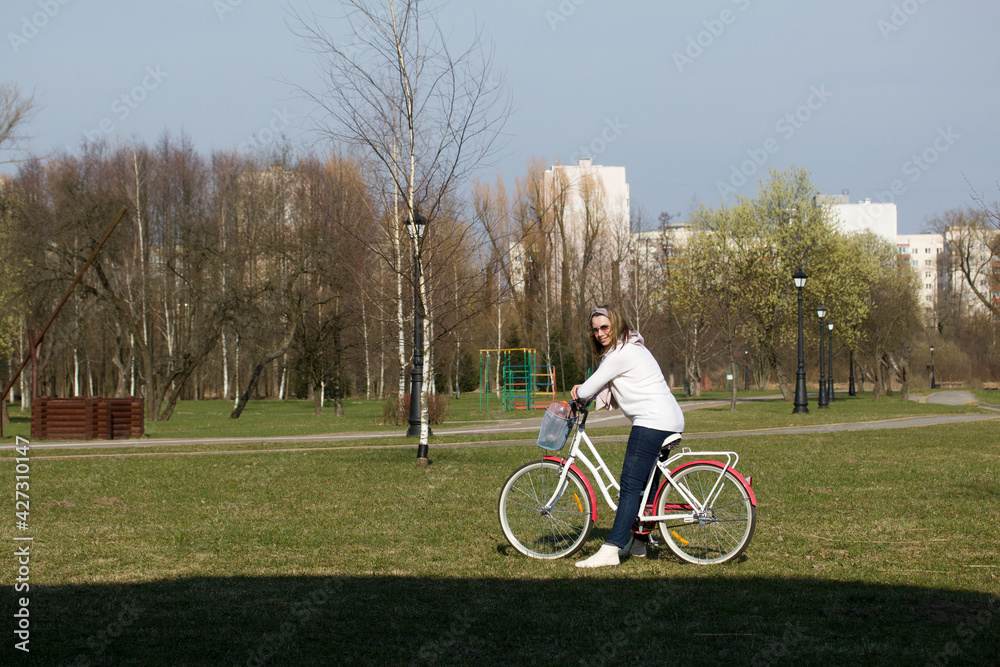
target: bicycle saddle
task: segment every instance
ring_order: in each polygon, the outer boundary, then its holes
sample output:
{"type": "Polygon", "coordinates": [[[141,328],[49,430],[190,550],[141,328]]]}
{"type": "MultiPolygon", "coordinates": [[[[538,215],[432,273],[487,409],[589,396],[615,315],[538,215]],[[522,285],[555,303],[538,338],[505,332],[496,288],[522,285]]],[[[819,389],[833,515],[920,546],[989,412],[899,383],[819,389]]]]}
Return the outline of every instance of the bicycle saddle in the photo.
{"type": "Polygon", "coordinates": [[[676,448],[678,443],[682,440],[682,433],[673,433],[665,439],[661,446],[661,452],[668,452],[676,448]]]}

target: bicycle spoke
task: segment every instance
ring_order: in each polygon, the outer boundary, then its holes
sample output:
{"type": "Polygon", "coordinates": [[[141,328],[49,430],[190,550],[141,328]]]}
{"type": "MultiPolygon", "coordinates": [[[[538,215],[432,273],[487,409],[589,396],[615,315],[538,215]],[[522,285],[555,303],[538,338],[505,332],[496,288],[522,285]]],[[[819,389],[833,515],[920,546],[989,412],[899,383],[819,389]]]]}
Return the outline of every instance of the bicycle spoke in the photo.
{"type": "Polygon", "coordinates": [[[578,550],[589,535],[592,524],[589,499],[580,476],[569,470],[563,486],[559,489],[562,467],[554,462],[544,461],[525,465],[508,479],[500,498],[499,511],[501,527],[508,540],[517,550],[526,555],[539,558],[553,558],[565,556],[578,550]],[[545,505],[558,489],[558,496],[549,508],[545,505]]]}
{"type": "Polygon", "coordinates": [[[704,564],[729,561],[744,550],[752,534],[754,522],[754,510],[740,482],[728,471],[714,464],[693,464],[679,472],[660,505],[661,510],[672,504],[673,494],[680,495],[679,489],[690,495],[702,509],[691,512],[695,521],[683,522],[678,520],[660,521],[659,526],[668,546],[680,557],[691,562],[704,564]]]}
{"type": "Polygon", "coordinates": [[[716,505],[711,508],[714,512],[734,505],[745,505],[749,504],[749,499],[739,498],[734,500],[723,505],[716,505]]]}

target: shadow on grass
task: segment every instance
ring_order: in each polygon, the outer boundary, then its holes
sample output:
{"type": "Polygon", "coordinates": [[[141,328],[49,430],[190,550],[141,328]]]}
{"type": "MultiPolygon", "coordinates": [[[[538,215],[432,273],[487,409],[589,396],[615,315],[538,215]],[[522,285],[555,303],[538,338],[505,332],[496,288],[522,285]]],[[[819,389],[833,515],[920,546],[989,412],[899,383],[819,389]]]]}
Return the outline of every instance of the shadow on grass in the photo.
{"type": "MultiPolygon", "coordinates": [[[[565,578],[527,579],[441,579],[386,576],[330,577],[195,578],[123,585],[33,586],[30,592],[30,661],[34,664],[228,664],[634,664],[645,662],[672,664],[858,664],[995,664],[1000,634],[1000,597],[908,586],[800,579],[736,578],[732,567],[697,571],[698,575],[620,579],[614,570],[556,572],[565,578]]],[[[5,586],[5,608],[10,609],[17,596],[5,586]]]]}

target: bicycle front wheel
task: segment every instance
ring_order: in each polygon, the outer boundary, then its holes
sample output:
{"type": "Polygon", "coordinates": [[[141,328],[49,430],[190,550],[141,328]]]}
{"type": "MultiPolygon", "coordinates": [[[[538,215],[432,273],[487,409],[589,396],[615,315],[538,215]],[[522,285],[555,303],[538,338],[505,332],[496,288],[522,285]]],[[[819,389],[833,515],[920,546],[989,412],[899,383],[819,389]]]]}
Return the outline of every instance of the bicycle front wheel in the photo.
{"type": "MultiPolygon", "coordinates": [[[[749,493],[739,479],[727,469],[720,479],[721,465],[698,463],[684,467],[673,476],[674,482],[706,508],[692,519],[669,519],[658,522],[660,531],[671,551],[684,561],[703,565],[724,563],[737,557],[747,548],[755,529],[756,509],[751,502],[749,493]]],[[[696,512],[687,504],[675,487],[667,483],[663,489],[655,511],[660,515],[696,512]]]]}
{"type": "Polygon", "coordinates": [[[514,472],[504,484],[499,498],[498,513],[500,524],[505,537],[516,550],[529,557],[544,559],[555,559],[571,555],[580,549],[589,536],[593,525],[591,500],[581,476],[573,470],[568,471],[565,488],[552,507],[545,507],[559,483],[561,466],[553,461],[542,460],[526,464],[514,472]]]}

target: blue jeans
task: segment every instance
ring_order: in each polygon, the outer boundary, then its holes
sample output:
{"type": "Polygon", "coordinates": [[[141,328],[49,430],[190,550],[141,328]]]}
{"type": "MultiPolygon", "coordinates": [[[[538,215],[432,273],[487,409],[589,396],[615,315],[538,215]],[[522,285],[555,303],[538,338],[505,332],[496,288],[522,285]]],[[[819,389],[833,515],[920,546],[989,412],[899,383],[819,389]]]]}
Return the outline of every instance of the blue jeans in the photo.
{"type": "MultiPolygon", "coordinates": [[[[631,530],[637,517],[642,496],[651,469],[655,466],[663,441],[674,432],[657,430],[639,426],[633,426],[630,433],[619,483],[620,487],[619,501],[614,523],[606,543],[622,548],[627,544],[631,536],[631,530]]],[[[650,493],[655,493],[659,473],[650,493]]]]}

